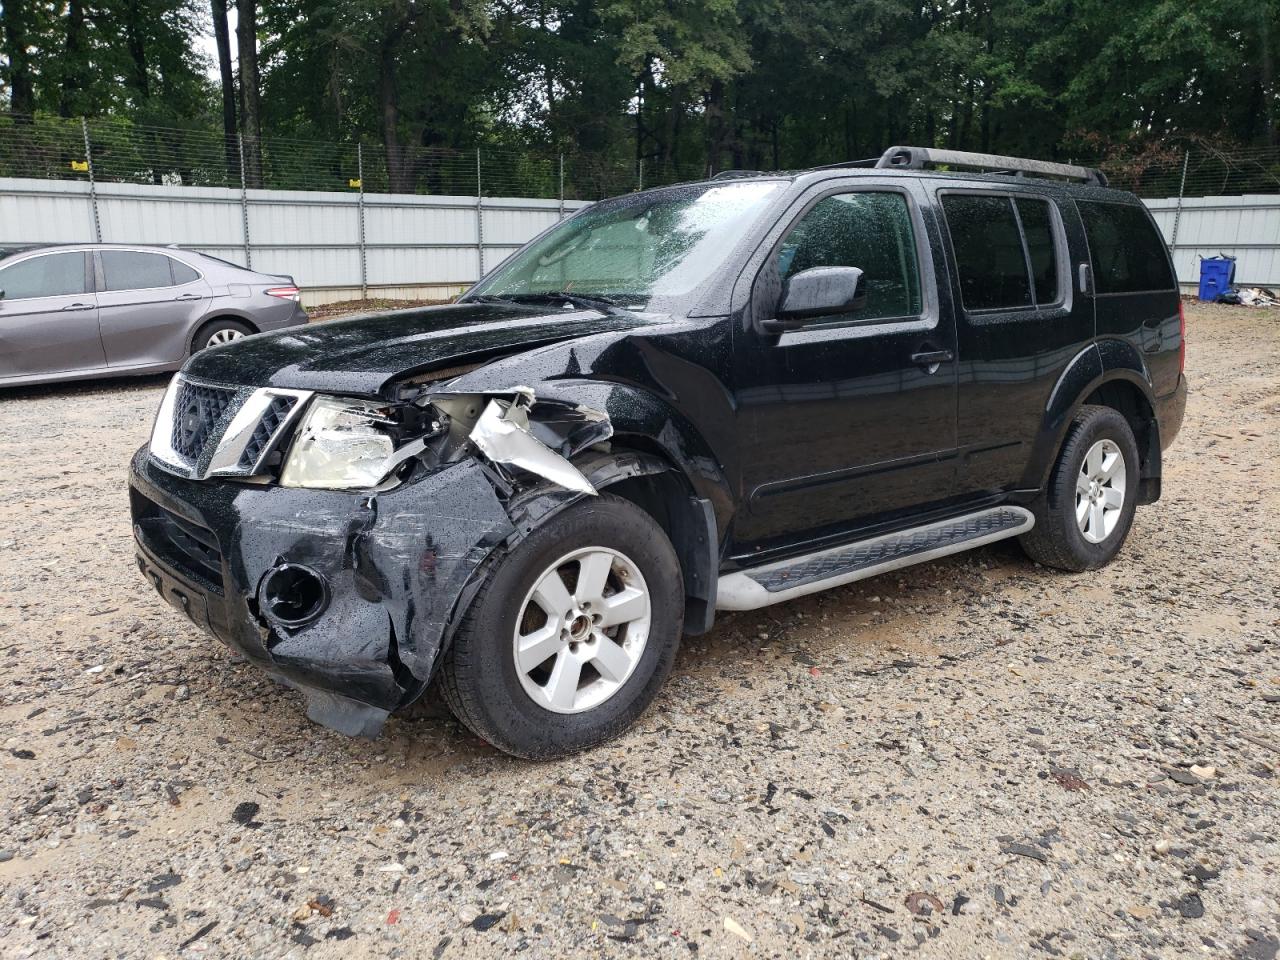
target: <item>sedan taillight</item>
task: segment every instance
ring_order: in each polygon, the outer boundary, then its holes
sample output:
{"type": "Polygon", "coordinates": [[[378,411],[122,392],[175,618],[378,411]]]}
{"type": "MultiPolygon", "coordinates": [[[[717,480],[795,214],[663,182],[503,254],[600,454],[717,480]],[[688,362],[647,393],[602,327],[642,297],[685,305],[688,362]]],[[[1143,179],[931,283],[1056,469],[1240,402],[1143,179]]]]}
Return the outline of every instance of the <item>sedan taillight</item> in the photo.
{"type": "Polygon", "coordinates": [[[266,294],[278,298],[291,300],[296,303],[300,301],[300,290],[295,286],[283,286],[281,287],[269,288],[264,291],[266,294]]]}

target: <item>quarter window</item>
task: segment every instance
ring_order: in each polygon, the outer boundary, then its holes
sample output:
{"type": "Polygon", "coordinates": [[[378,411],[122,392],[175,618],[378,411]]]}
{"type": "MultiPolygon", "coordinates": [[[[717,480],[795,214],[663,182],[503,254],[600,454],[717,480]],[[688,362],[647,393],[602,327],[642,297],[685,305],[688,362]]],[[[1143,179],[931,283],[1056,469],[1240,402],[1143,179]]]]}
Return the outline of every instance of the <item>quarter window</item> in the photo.
{"type": "Polygon", "coordinates": [[[867,296],[866,307],[846,315],[851,321],[917,316],[922,312],[921,287],[915,238],[906,197],[894,192],[858,192],[825,197],[806,213],[788,234],[779,249],[777,267],[783,280],[812,267],[845,266],[861,268],[867,296]]]}
{"type": "Polygon", "coordinates": [[[1137,206],[1105,202],[1081,201],[1078,205],[1087,235],[1094,270],[1096,291],[1101,294],[1172,290],[1174,285],[1164,241],[1143,209],[1137,206]]]}
{"type": "Polygon", "coordinates": [[[197,271],[182,262],[169,258],[173,277],[173,283],[176,285],[181,285],[196,281],[199,277],[197,271]]]}
{"type": "Polygon", "coordinates": [[[7,300],[82,294],[86,292],[85,275],[85,261],[83,252],[66,252],[33,257],[0,270],[0,289],[7,300]]]}
{"type": "Polygon", "coordinates": [[[106,291],[118,291],[172,286],[174,282],[170,265],[172,261],[166,255],[133,251],[103,250],[101,254],[106,291]]]}

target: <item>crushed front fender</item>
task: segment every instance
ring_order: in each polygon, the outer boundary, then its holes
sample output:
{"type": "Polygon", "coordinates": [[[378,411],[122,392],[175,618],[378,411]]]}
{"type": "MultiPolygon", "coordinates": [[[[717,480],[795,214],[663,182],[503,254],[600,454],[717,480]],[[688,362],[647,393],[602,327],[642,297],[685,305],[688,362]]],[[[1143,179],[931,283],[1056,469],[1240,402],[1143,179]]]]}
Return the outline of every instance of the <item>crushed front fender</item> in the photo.
{"type": "Polygon", "coordinates": [[[131,496],[139,567],[166,600],[276,678],[304,692],[311,718],[347,733],[376,734],[390,711],[415,698],[429,681],[446,635],[483,561],[516,531],[482,464],[469,457],[392,490],[376,494],[188,481],[154,467],[144,449],[135,456],[131,470],[131,496]],[[284,624],[264,610],[259,598],[265,576],[284,563],[302,566],[324,580],[324,610],[304,624],[284,624]]]}

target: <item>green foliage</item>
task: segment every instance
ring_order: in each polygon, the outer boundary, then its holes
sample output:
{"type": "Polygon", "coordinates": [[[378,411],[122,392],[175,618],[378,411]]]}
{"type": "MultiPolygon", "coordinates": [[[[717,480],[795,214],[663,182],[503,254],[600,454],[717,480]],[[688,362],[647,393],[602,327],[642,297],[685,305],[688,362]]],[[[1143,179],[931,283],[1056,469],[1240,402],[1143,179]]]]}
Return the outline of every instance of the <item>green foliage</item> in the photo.
{"type": "MultiPolygon", "coordinates": [[[[1172,145],[1211,140],[1257,146],[1280,144],[1280,0],[1127,0],[711,0],[259,0],[263,165],[269,183],[284,185],[316,180],[341,188],[354,174],[354,150],[323,145],[364,143],[367,182],[391,189],[465,190],[475,186],[474,145],[485,145],[506,164],[480,174],[495,191],[558,188],[559,169],[548,158],[569,153],[566,176],[582,196],[732,167],[793,167],[875,155],[893,143],[915,143],[1066,159],[1113,155],[1134,171],[1172,145]]],[[[217,84],[194,37],[209,30],[208,0],[0,0],[0,104],[30,85],[38,113],[106,118],[194,131],[221,132],[217,84]]],[[[181,166],[183,142],[129,144],[126,137],[117,149],[176,151],[167,168],[181,166]]],[[[208,164],[227,174],[214,143],[208,164]]]]}

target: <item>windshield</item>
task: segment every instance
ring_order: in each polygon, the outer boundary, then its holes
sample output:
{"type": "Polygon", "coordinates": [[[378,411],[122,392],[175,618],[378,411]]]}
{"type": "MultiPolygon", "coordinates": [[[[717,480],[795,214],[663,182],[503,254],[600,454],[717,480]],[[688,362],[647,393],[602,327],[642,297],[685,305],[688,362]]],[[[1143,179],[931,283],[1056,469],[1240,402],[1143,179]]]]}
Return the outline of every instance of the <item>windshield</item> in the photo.
{"type": "Polygon", "coordinates": [[[605,298],[631,307],[656,298],[688,294],[720,267],[747,229],[782,185],[777,181],[754,181],[692,186],[603,202],[564,222],[530,246],[516,254],[489,279],[472,289],[466,298],[535,296],[562,293],[605,298]]]}

